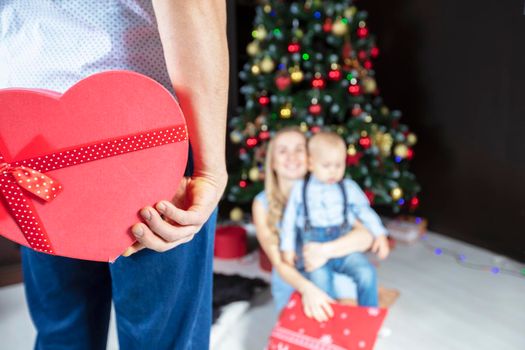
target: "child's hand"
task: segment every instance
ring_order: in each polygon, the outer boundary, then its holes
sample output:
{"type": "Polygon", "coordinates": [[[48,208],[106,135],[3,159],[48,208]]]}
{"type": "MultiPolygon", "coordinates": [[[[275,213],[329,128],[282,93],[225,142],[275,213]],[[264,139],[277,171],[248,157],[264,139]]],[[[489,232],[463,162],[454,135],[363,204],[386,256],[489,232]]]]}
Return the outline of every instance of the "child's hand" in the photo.
{"type": "Polygon", "coordinates": [[[296,256],[295,252],[291,251],[286,251],[282,252],[282,257],[285,263],[291,266],[295,266],[295,262],[296,256]]]}
{"type": "Polygon", "coordinates": [[[390,249],[389,246],[388,240],[385,234],[380,236],[376,237],[372,245],[371,251],[377,254],[378,258],[381,260],[385,259],[389,254],[390,249]]]}
{"type": "Polygon", "coordinates": [[[311,242],[304,245],[303,250],[303,254],[305,266],[305,271],[309,272],[313,271],[325,265],[329,259],[329,257],[324,248],[323,243],[311,242]]]}

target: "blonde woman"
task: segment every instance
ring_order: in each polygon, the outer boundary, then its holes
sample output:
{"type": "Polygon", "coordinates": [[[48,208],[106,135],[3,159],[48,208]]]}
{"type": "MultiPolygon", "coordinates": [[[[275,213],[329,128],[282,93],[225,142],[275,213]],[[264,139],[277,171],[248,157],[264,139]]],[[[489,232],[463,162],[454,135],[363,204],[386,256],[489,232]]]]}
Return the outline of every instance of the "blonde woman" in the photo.
{"type": "MultiPolygon", "coordinates": [[[[304,311],[308,317],[312,317],[321,322],[333,316],[333,311],[329,303],[335,301],[305,277],[299,270],[283,262],[279,248],[279,227],[285,205],[294,182],[304,177],[307,171],[307,159],[306,138],[298,129],[288,128],[278,132],[269,143],[266,156],[265,185],[265,190],[257,195],[253,203],[252,212],[258,240],[273,266],[272,277],[272,293],[278,312],[284,307],[293,291],[297,290],[302,296],[304,311]]],[[[323,243],[308,243],[303,248],[303,254],[306,271],[312,271],[322,266],[330,259],[343,256],[355,252],[362,252],[367,250],[373,245],[373,237],[360,222],[356,222],[353,228],[345,235],[334,241],[323,243]]],[[[355,298],[355,286],[352,280],[342,275],[336,275],[334,281],[334,288],[337,296],[341,299],[355,298]]]]}

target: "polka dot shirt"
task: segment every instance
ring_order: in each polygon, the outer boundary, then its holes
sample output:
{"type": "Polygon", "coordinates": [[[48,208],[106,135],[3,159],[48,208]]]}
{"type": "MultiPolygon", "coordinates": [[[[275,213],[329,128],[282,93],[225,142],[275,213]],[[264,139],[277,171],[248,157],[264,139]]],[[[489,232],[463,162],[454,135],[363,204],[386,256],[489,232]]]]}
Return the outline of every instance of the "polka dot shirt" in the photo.
{"type": "Polygon", "coordinates": [[[157,30],[156,21],[150,0],[18,0],[0,1],[0,88],[13,87],[41,88],[63,92],[81,79],[98,72],[107,70],[120,69],[132,70],[146,75],[156,80],[172,91],[164,61],[161,43],[157,30]]]}

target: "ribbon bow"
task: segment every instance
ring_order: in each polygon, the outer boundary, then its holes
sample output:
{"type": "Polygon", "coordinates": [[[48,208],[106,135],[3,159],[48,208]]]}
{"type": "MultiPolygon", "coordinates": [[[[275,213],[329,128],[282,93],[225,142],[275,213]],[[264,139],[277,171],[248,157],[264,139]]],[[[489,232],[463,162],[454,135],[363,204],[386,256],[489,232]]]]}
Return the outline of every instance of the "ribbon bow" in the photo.
{"type": "Polygon", "coordinates": [[[52,201],[62,190],[61,184],[56,180],[40,172],[25,166],[12,166],[8,163],[0,163],[0,173],[10,173],[14,178],[18,185],[27,191],[48,202],[52,201]]]}

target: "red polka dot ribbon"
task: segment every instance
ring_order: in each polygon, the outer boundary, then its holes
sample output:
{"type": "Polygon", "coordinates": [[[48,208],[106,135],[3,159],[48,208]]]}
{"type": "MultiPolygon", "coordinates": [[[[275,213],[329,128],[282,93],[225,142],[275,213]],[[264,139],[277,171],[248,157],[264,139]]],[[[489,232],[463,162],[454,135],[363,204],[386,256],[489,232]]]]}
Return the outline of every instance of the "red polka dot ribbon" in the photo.
{"type": "Polygon", "coordinates": [[[50,201],[55,198],[62,188],[59,182],[51,178],[40,172],[24,166],[12,167],[7,163],[2,163],[0,166],[0,173],[5,173],[3,172],[11,173],[16,180],[19,186],[46,201],[50,201]]]}
{"type": "Polygon", "coordinates": [[[166,128],[158,129],[88,145],[80,146],[59,152],[11,163],[5,162],[2,154],[0,154],[0,195],[4,200],[15,221],[21,229],[30,247],[35,250],[51,254],[55,254],[46,232],[30,198],[31,194],[47,202],[52,201],[62,190],[62,185],[56,180],[44,174],[46,172],[97,160],[172,143],[188,140],[186,125],[177,125],[166,128]]]}

